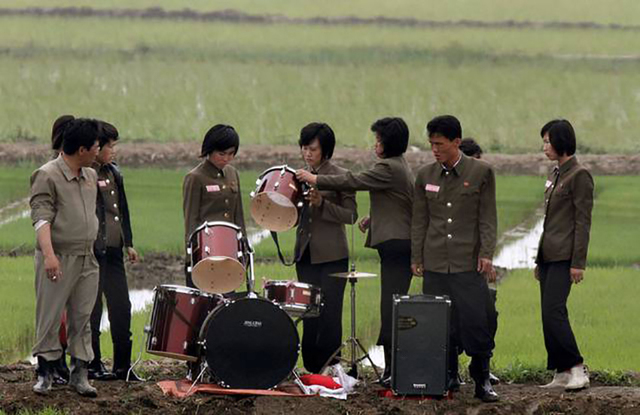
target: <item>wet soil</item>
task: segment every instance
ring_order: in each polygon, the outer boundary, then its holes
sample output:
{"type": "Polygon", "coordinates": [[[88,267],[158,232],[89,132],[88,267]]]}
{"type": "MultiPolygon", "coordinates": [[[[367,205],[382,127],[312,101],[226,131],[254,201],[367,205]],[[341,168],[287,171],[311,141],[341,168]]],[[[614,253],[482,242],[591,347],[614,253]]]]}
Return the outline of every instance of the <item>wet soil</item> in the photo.
{"type": "Polygon", "coordinates": [[[196,394],[187,398],[166,397],[155,383],[161,380],[180,379],[184,374],[184,363],[168,360],[144,363],[139,370],[149,381],[127,384],[122,381],[92,381],[99,394],[95,399],[79,397],[69,386],[55,386],[49,396],[39,397],[30,390],[35,380],[34,368],[24,362],[0,367],[0,409],[12,414],[25,409],[36,411],[48,407],[53,407],[70,414],[98,413],[103,414],[157,413],[168,414],[201,413],[252,414],[282,414],[286,413],[303,414],[317,413],[330,414],[555,414],[640,414],[640,388],[603,386],[594,385],[589,389],[571,394],[560,390],[547,391],[530,384],[502,384],[495,387],[502,401],[492,404],[484,404],[473,397],[473,385],[463,385],[462,390],[451,399],[433,400],[423,400],[383,398],[378,396],[379,386],[370,382],[357,386],[357,392],[344,401],[318,397],[235,397],[204,394],[196,394]]]}
{"type": "MultiPolygon", "coordinates": [[[[154,143],[150,142],[119,143],[117,159],[122,166],[131,167],[187,168],[197,165],[200,144],[195,142],[154,143]]],[[[299,149],[295,146],[243,145],[234,161],[234,165],[240,169],[262,170],[272,166],[286,163],[294,167],[301,167],[299,149]]],[[[499,174],[533,175],[546,175],[554,165],[542,154],[485,154],[484,159],[493,165],[499,174]]],[[[580,161],[596,175],[630,175],[640,173],[640,154],[619,154],[596,155],[587,154],[578,156],[580,161]]],[[[47,145],[28,142],[0,143],[0,164],[7,165],[22,163],[40,164],[50,159],[52,152],[47,145]]],[[[337,164],[356,171],[371,166],[375,159],[370,149],[339,148],[332,158],[337,164]]],[[[406,159],[412,168],[416,169],[421,165],[433,161],[432,153],[413,147],[406,154],[406,159]]]]}

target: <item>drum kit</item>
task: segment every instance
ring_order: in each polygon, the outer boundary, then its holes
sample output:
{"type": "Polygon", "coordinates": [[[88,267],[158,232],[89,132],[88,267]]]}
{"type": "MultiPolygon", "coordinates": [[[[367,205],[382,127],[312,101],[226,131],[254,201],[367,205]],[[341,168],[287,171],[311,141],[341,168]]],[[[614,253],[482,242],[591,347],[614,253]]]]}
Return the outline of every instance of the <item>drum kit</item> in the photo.
{"type": "MultiPolygon", "coordinates": [[[[193,386],[206,375],[222,387],[244,389],[268,389],[276,386],[290,375],[297,376],[295,368],[300,350],[300,341],[296,326],[302,319],[318,317],[322,311],[322,294],[319,287],[295,281],[264,280],[262,296],[256,293],[253,260],[254,251],[240,227],[232,223],[215,221],[202,223],[191,235],[187,250],[192,266],[188,268],[196,288],[174,285],[159,285],[154,290],[154,302],[149,324],[145,329],[147,336],[146,349],[148,353],[192,363],[197,366],[193,386]],[[235,292],[246,282],[247,293],[235,292]]],[[[298,223],[307,188],[295,179],[295,171],[285,165],[269,168],[259,176],[256,191],[252,192],[251,213],[256,223],[274,232],[290,229],[298,223]]],[[[355,336],[355,281],[366,274],[356,273],[353,265],[352,272],[334,276],[348,279],[352,285],[351,299],[352,323],[351,337],[338,349],[332,358],[347,344],[351,344],[352,366],[358,364],[355,357],[358,347],[368,355],[355,336]]]]}

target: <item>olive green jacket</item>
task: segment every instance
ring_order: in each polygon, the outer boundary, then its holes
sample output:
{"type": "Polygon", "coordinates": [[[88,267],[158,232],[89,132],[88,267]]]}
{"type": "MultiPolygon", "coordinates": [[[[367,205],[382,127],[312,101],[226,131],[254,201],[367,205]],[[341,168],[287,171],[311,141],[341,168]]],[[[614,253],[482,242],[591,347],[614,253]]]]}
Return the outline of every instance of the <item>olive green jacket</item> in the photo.
{"type": "Polygon", "coordinates": [[[183,184],[183,209],[185,228],[185,240],[187,244],[191,233],[205,221],[223,221],[232,223],[242,228],[243,235],[247,236],[245,228],[239,177],[237,170],[231,165],[225,166],[224,170],[220,170],[206,159],[185,176],[183,184]]]}
{"type": "MultiPolygon", "coordinates": [[[[295,255],[296,261],[301,258],[306,249],[310,250],[311,264],[323,263],[348,258],[349,251],[345,228],[345,224],[354,224],[358,216],[355,192],[345,191],[319,190],[323,200],[321,207],[308,205],[303,212],[296,233],[295,255]]],[[[331,161],[327,160],[320,165],[317,172],[318,175],[333,175],[346,174],[348,170],[334,165],[331,161]]]]}
{"type": "Polygon", "coordinates": [[[412,239],[412,264],[422,264],[425,271],[444,273],[455,273],[477,270],[478,257],[493,259],[496,243],[497,221],[495,183],[495,176],[492,167],[486,162],[465,156],[461,152],[461,158],[457,165],[447,172],[440,163],[436,162],[421,167],[418,172],[414,192],[412,239]]]}
{"type": "Polygon", "coordinates": [[[572,157],[550,174],[546,182],[545,191],[545,215],[543,233],[540,240],[536,263],[564,261],[571,260],[571,268],[585,269],[589,240],[593,203],[594,181],[589,171],[577,162],[576,157],[572,157]]]}
{"type": "Polygon", "coordinates": [[[413,185],[414,177],[403,156],[380,159],[371,169],[355,174],[350,172],[340,175],[317,175],[317,187],[321,190],[355,191],[366,190],[370,192],[370,226],[365,246],[373,248],[386,241],[396,239],[408,241],[411,237],[411,214],[413,199],[413,185]]]}

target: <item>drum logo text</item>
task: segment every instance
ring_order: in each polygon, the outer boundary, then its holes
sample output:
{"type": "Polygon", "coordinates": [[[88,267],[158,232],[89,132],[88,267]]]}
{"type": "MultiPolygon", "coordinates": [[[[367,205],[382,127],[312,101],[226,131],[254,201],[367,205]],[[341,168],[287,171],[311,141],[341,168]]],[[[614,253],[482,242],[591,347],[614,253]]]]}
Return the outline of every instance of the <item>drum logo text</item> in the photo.
{"type": "Polygon", "coordinates": [[[262,321],[256,321],[246,320],[243,322],[243,326],[253,328],[261,328],[262,326],[262,321]]]}

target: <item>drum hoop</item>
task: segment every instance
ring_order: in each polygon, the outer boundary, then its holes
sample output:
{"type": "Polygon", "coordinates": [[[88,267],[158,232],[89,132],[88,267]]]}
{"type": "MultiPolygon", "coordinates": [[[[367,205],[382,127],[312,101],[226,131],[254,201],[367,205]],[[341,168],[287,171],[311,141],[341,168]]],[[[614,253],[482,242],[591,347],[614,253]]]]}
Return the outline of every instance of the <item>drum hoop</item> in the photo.
{"type": "Polygon", "coordinates": [[[187,240],[191,241],[194,235],[206,227],[223,226],[228,227],[234,229],[238,233],[242,233],[242,228],[234,223],[223,221],[205,221],[192,232],[187,240]]]}
{"type": "Polygon", "coordinates": [[[285,169],[287,171],[295,175],[296,170],[292,168],[285,164],[286,165],[273,166],[269,168],[264,171],[259,175],[259,179],[263,179],[266,175],[268,173],[272,171],[285,169]]]}
{"type": "Polygon", "coordinates": [[[304,288],[312,290],[320,288],[319,286],[307,283],[297,281],[289,280],[268,280],[264,282],[264,287],[273,286],[282,286],[291,287],[289,286],[304,288]]]}
{"type": "Polygon", "coordinates": [[[153,291],[158,291],[161,289],[172,292],[176,292],[186,294],[196,294],[199,296],[213,297],[217,296],[216,294],[208,293],[198,289],[185,286],[176,285],[168,284],[163,284],[155,287],[153,291]]]}

